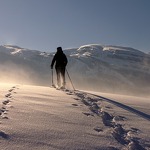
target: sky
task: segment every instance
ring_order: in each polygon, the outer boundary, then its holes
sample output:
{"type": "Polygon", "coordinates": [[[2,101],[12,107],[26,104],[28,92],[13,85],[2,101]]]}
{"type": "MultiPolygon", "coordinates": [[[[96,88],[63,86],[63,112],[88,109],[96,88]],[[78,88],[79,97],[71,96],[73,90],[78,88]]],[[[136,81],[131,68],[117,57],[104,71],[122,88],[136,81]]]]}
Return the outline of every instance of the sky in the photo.
{"type": "Polygon", "coordinates": [[[150,0],[0,0],[0,45],[9,44],[16,45],[25,48],[49,52],[54,52],[58,46],[62,46],[63,49],[70,48],[77,48],[83,45],[90,44],[114,45],[121,46],[130,47],[146,52],[150,52],[150,0]]]}

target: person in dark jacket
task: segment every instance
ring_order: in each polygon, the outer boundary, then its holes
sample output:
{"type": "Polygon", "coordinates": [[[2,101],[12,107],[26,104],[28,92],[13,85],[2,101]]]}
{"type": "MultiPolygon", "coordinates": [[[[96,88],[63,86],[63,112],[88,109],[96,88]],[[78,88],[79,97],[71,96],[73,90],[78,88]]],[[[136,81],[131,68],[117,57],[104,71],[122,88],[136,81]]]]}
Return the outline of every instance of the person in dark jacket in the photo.
{"type": "Polygon", "coordinates": [[[68,62],[66,55],[63,53],[62,48],[63,47],[57,47],[57,51],[52,60],[51,64],[51,68],[52,70],[55,62],[55,66],[57,77],[57,84],[59,88],[65,88],[65,72],[66,66],[68,62]],[[62,83],[61,81],[62,78],[62,83]]]}

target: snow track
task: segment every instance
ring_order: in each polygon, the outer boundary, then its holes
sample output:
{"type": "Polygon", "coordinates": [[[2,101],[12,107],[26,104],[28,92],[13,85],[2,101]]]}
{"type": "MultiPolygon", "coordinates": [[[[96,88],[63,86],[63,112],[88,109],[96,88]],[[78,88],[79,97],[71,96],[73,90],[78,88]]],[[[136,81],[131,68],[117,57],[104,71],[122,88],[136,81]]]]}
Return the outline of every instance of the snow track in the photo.
{"type": "Polygon", "coordinates": [[[104,101],[106,101],[119,107],[121,107],[121,108],[136,114],[137,115],[149,121],[150,121],[150,115],[135,109],[129,106],[123,104],[115,101],[116,100],[109,99],[105,97],[90,93],[86,92],[83,92],[89,94],[90,94],[103,100],[104,101]]]}
{"type": "MultiPolygon", "coordinates": [[[[137,137],[136,136],[139,132],[140,130],[136,128],[126,129],[125,129],[123,124],[126,122],[124,122],[127,118],[124,116],[117,116],[113,115],[108,112],[105,111],[105,108],[110,109],[112,108],[106,105],[108,105],[107,102],[133,113],[147,120],[148,121],[150,121],[150,115],[147,114],[137,110],[131,107],[127,106],[123,104],[107,98],[91,93],[77,90],[75,93],[81,100],[86,106],[88,106],[91,113],[84,113],[85,115],[90,116],[94,116],[94,114],[95,114],[100,117],[101,117],[102,120],[104,125],[111,128],[112,129],[111,133],[114,138],[121,144],[126,148],[129,150],[146,150],[144,144],[145,143],[142,143],[142,139],[140,139],[137,137]],[[140,144],[141,142],[142,144],[140,144]]],[[[98,127],[97,127],[93,129],[98,132],[102,132],[102,129],[98,127]]],[[[150,147],[150,146],[147,147],[149,147],[148,150],[150,147]]]]}
{"type": "Polygon", "coordinates": [[[92,150],[150,150],[149,124],[149,120],[144,117],[146,113],[143,116],[138,114],[143,111],[135,111],[136,109],[131,110],[132,107],[125,107],[126,105],[121,103],[97,94],[82,91],[56,90],[53,88],[37,86],[23,85],[11,86],[11,88],[7,88],[8,86],[1,92],[0,123],[0,146],[1,150],[27,150],[42,150],[92,150]],[[139,122],[145,125],[140,126],[139,122]]]}
{"type": "MultiPolygon", "coordinates": [[[[10,103],[13,101],[13,96],[16,92],[16,88],[17,89],[19,88],[16,86],[14,86],[8,90],[7,94],[5,94],[4,99],[3,101],[2,99],[2,105],[0,109],[0,118],[3,119],[9,119],[8,114],[9,109],[13,107],[10,103]]],[[[4,132],[0,130],[0,137],[5,139],[9,139],[9,135],[4,132]]]]}

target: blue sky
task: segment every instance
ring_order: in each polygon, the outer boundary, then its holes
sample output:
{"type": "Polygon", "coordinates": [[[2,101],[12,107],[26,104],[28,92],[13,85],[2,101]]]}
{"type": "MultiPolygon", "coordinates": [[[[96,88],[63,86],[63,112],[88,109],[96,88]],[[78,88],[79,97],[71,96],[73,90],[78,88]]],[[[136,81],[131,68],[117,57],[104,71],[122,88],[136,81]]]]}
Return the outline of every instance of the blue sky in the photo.
{"type": "Polygon", "coordinates": [[[0,0],[0,45],[7,44],[11,44],[20,46],[26,48],[33,49],[50,52],[55,51],[57,46],[61,46],[65,48],[79,47],[86,44],[95,44],[114,45],[125,46],[135,48],[146,52],[150,52],[150,0],[0,0]]]}

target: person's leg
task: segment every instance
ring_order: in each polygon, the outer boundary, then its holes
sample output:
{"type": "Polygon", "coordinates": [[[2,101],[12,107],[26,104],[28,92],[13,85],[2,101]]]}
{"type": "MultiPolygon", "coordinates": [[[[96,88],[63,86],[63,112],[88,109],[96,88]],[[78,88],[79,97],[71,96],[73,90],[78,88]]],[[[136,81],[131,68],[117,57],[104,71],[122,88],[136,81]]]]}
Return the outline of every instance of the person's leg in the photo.
{"type": "Polygon", "coordinates": [[[57,84],[59,88],[61,85],[61,81],[60,80],[61,76],[61,72],[60,68],[56,68],[57,80],[57,84]]]}
{"type": "Polygon", "coordinates": [[[62,67],[61,70],[62,82],[64,88],[66,84],[65,79],[65,67],[62,67]]]}

